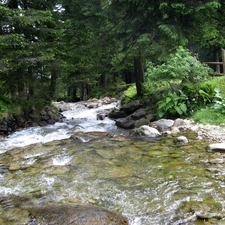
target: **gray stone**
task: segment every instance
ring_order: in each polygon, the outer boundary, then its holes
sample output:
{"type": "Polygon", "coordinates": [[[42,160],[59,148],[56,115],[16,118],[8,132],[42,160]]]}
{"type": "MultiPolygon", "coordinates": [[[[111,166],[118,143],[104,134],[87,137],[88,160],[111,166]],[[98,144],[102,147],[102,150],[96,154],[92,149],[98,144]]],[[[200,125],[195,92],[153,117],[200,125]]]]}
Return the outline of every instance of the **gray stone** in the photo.
{"type": "Polygon", "coordinates": [[[174,134],[180,133],[180,131],[178,127],[172,127],[171,129],[171,133],[174,134]]]}
{"type": "Polygon", "coordinates": [[[143,125],[148,125],[149,124],[149,120],[146,118],[142,118],[140,119],[135,121],[135,128],[137,128],[143,125]]]}
{"type": "Polygon", "coordinates": [[[188,143],[188,139],[184,136],[179,136],[178,138],[177,136],[176,142],[179,144],[187,144],[188,143]]]}
{"type": "Polygon", "coordinates": [[[209,146],[209,150],[212,151],[220,151],[225,152],[225,143],[213,143],[215,144],[210,144],[209,146]]]}
{"type": "Polygon", "coordinates": [[[134,128],[135,124],[135,121],[133,120],[132,119],[130,116],[128,116],[124,118],[117,119],[115,124],[117,124],[115,125],[121,128],[128,129],[134,128]]]}
{"type": "Polygon", "coordinates": [[[174,127],[186,126],[190,124],[190,122],[186,120],[179,118],[175,120],[173,124],[173,128],[174,127]]]}
{"type": "Polygon", "coordinates": [[[144,108],[141,108],[137,110],[131,115],[132,119],[137,120],[146,116],[147,112],[148,111],[144,108]]]}
{"type": "Polygon", "coordinates": [[[147,137],[151,137],[152,138],[157,137],[161,135],[159,131],[156,129],[147,125],[144,125],[138,128],[136,128],[130,132],[130,135],[138,136],[143,137],[143,136],[147,137]]]}
{"type": "Polygon", "coordinates": [[[131,114],[141,107],[141,103],[137,100],[134,100],[132,101],[127,104],[122,106],[121,109],[123,111],[127,114],[129,114],[127,115],[131,114]]]}
{"type": "Polygon", "coordinates": [[[174,124],[174,120],[166,119],[161,119],[156,121],[155,121],[150,124],[151,126],[152,127],[153,127],[160,131],[161,132],[168,130],[170,130],[170,129],[173,125],[174,124]]]}

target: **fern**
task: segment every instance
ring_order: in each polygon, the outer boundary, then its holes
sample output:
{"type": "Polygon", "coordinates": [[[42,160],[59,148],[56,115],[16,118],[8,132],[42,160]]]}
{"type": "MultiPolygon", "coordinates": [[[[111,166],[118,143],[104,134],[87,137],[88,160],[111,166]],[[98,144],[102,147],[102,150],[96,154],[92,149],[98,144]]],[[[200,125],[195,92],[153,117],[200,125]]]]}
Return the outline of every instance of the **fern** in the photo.
{"type": "Polygon", "coordinates": [[[214,99],[216,94],[215,87],[212,83],[205,83],[201,84],[200,88],[199,93],[202,98],[205,104],[206,103],[212,103],[214,99]]]}

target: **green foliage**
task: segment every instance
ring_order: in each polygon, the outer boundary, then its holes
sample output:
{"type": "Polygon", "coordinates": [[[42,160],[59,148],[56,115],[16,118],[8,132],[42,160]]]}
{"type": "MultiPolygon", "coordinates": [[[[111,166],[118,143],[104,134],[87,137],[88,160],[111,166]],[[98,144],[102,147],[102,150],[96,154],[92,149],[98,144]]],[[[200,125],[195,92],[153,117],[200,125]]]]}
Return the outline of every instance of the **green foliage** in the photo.
{"type": "Polygon", "coordinates": [[[137,93],[135,84],[130,85],[123,93],[123,96],[121,98],[121,102],[122,104],[126,104],[133,99],[135,99],[137,97],[137,93]]]}
{"type": "Polygon", "coordinates": [[[215,97],[216,93],[215,89],[215,85],[213,83],[207,82],[203,82],[205,83],[200,84],[199,89],[199,94],[200,96],[203,100],[205,104],[212,103],[215,97]]]}
{"type": "Polygon", "coordinates": [[[187,100],[187,96],[180,90],[178,93],[169,91],[167,94],[163,95],[161,100],[159,101],[158,102],[157,116],[160,118],[167,115],[172,116],[178,116],[176,115],[182,116],[187,115],[187,106],[185,102],[187,100]]]}
{"type": "Polygon", "coordinates": [[[0,95],[0,117],[6,112],[10,110],[11,110],[12,106],[12,102],[11,98],[7,97],[3,95],[0,95]]]}
{"type": "Polygon", "coordinates": [[[128,88],[124,93],[125,97],[127,97],[131,99],[135,98],[137,94],[136,87],[134,84],[129,87],[128,88]]]}
{"type": "Polygon", "coordinates": [[[152,62],[147,63],[147,70],[145,74],[147,82],[163,80],[171,81],[174,80],[180,82],[187,82],[189,81],[194,82],[198,82],[204,80],[209,74],[211,70],[207,65],[201,63],[191,56],[191,52],[186,49],[182,47],[178,47],[175,53],[171,53],[165,63],[164,64],[155,66],[152,62]]]}
{"type": "Polygon", "coordinates": [[[216,109],[222,113],[225,113],[225,96],[221,93],[219,88],[216,88],[215,91],[216,92],[213,102],[215,103],[212,106],[213,109],[216,109]]]}
{"type": "Polygon", "coordinates": [[[221,125],[225,123],[225,114],[220,111],[220,110],[212,108],[213,107],[205,107],[207,108],[202,108],[193,113],[192,118],[194,121],[202,124],[206,124],[221,125]]]}
{"type": "Polygon", "coordinates": [[[166,94],[159,96],[158,101],[158,111],[157,113],[159,117],[166,116],[170,117],[175,115],[182,116],[189,115],[192,111],[198,109],[203,103],[207,104],[212,102],[215,94],[215,86],[210,83],[203,83],[210,71],[209,67],[201,63],[191,56],[190,52],[182,47],[179,47],[175,53],[170,54],[166,62],[161,65],[156,66],[151,62],[147,63],[146,82],[144,85],[145,94],[146,92],[151,91],[155,88],[162,88],[171,90],[166,94]]]}
{"type": "Polygon", "coordinates": [[[212,78],[210,79],[206,82],[202,83],[199,87],[203,88],[205,92],[204,93],[205,99],[208,103],[206,107],[202,107],[197,110],[196,109],[192,115],[192,119],[196,122],[202,123],[205,124],[212,124],[219,125],[224,124],[225,120],[225,86],[224,77],[215,77],[217,78],[212,78]]]}

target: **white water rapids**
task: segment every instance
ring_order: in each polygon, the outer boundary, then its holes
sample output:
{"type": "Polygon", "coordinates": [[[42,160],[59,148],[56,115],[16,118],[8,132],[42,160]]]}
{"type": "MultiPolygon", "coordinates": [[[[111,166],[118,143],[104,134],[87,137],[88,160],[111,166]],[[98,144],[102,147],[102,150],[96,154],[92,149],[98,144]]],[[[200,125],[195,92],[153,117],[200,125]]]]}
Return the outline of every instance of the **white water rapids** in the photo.
{"type": "Polygon", "coordinates": [[[7,138],[0,140],[0,153],[4,153],[9,149],[16,147],[21,147],[37,143],[45,143],[50,142],[54,140],[60,140],[69,138],[74,131],[90,132],[94,131],[116,133],[123,131],[118,131],[114,121],[107,117],[103,120],[97,120],[96,116],[98,113],[115,108],[118,103],[114,101],[114,103],[103,105],[97,108],[93,108],[81,107],[81,103],[68,103],[70,110],[65,111],[62,113],[65,118],[64,122],[56,123],[53,125],[49,125],[45,127],[33,127],[17,131],[7,137],[7,138]]]}

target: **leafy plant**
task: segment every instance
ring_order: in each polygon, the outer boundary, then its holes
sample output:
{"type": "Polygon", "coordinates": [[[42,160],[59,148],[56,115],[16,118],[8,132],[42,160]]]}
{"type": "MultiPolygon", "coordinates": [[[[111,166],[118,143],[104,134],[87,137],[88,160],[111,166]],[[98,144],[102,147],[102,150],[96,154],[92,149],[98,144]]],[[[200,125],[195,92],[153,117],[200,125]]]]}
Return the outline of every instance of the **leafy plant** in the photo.
{"type": "Polygon", "coordinates": [[[157,115],[160,119],[161,118],[166,115],[170,116],[174,116],[178,115],[181,116],[186,115],[187,111],[187,106],[185,101],[187,100],[187,96],[180,90],[179,89],[178,93],[170,91],[165,95],[163,95],[163,99],[161,99],[158,103],[157,115]]]}
{"type": "Polygon", "coordinates": [[[217,109],[221,111],[223,113],[225,113],[225,100],[224,96],[221,92],[219,88],[216,88],[215,91],[216,92],[214,100],[214,105],[212,107],[213,109],[217,109]]]}
{"type": "Polygon", "coordinates": [[[203,83],[200,85],[199,94],[202,99],[203,99],[204,103],[212,103],[215,97],[216,93],[215,89],[215,85],[211,84],[213,83],[206,82],[204,83],[203,83]]]}
{"type": "Polygon", "coordinates": [[[121,102],[122,104],[126,104],[133,99],[135,99],[137,95],[136,87],[135,84],[130,85],[123,93],[123,96],[121,98],[121,102]]]}
{"type": "Polygon", "coordinates": [[[177,48],[176,52],[170,54],[167,60],[167,61],[160,65],[155,66],[152,62],[148,62],[147,65],[147,71],[145,74],[147,83],[148,82],[150,82],[160,80],[174,80],[177,82],[188,82],[186,81],[196,82],[204,80],[211,71],[211,70],[207,65],[203,64],[194,57],[192,57],[190,51],[182,47],[178,47],[180,48],[177,48]]]}
{"type": "Polygon", "coordinates": [[[130,99],[134,98],[137,94],[136,87],[135,85],[131,85],[124,93],[125,96],[130,98],[130,99]]]}

